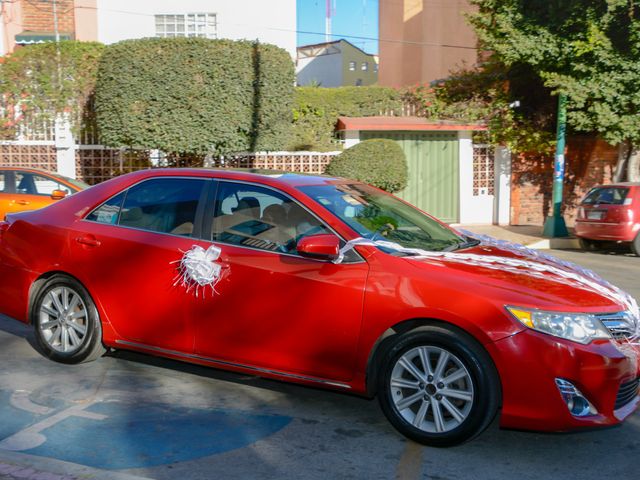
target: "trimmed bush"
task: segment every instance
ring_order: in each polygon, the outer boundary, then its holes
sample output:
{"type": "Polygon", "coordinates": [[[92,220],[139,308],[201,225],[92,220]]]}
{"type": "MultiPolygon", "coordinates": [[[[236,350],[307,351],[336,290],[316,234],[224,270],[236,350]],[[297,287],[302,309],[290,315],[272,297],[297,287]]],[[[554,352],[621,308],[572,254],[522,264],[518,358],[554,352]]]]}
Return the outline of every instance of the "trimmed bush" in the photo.
{"type": "Polygon", "coordinates": [[[58,46],[52,42],[32,45],[17,49],[12,53],[0,59],[0,130],[5,129],[8,135],[15,126],[16,108],[22,114],[29,115],[34,120],[53,120],[57,114],[67,113],[74,126],[78,127],[76,122],[81,117],[94,88],[99,59],[105,47],[98,42],[61,41],[58,46]]]}
{"type": "Polygon", "coordinates": [[[346,150],[335,158],[328,166],[325,173],[329,175],[354,179],[367,183],[392,193],[400,191],[406,187],[408,179],[407,165],[405,155],[399,144],[392,140],[382,139],[372,139],[363,141],[346,150]]]}
{"type": "Polygon", "coordinates": [[[343,87],[333,88],[311,87],[296,87],[293,115],[292,135],[288,146],[288,150],[303,150],[326,151],[335,150],[340,148],[335,140],[334,132],[338,116],[350,116],[354,117],[379,115],[383,112],[400,112],[403,104],[401,92],[393,88],[374,86],[364,86],[362,87],[343,87]]]}
{"type": "Polygon", "coordinates": [[[286,146],[291,123],[294,76],[293,62],[286,51],[276,46],[245,41],[215,40],[200,38],[149,38],[123,41],[107,47],[100,63],[96,91],[96,112],[101,141],[108,146],[156,149],[174,153],[223,155],[236,152],[262,150],[280,150],[286,146]]]}

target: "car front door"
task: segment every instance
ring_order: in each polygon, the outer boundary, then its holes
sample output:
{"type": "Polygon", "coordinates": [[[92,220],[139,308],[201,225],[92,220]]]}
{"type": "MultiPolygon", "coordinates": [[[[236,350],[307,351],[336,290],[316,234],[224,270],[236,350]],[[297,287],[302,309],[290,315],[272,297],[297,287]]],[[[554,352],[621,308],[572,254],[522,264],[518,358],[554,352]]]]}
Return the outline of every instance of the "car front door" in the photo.
{"type": "Polygon", "coordinates": [[[195,296],[177,284],[179,261],[185,252],[195,244],[201,244],[199,229],[204,201],[211,181],[206,179],[161,177],[146,180],[113,197],[82,219],[75,222],[70,240],[70,259],[95,300],[103,306],[107,319],[125,344],[156,347],[192,354],[194,336],[191,312],[195,296]]]}
{"type": "Polygon", "coordinates": [[[362,309],[368,265],[356,255],[340,265],[302,257],[296,251],[296,242],[304,236],[332,232],[324,223],[294,200],[281,192],[263,186],[220,180],[205,228],[212,241],[221,248],[222,279],[215,285],[215,292],[210,291],[195,303],[196,355],[225,362],[298,376],[345,381],[352,378],[362,317],[362,309]]]}
{"type": "Polygon", "coordinates": [[[70,192],[69,188],[62,185],[56,180],[50,177],[29,172],[17,171],[14,171],[15,193],[13,203],[10,207],[11,211],[16,211],[35,210],[50,205],[54,200],[50,197],[54,190],[62,190],[70,192]]]}

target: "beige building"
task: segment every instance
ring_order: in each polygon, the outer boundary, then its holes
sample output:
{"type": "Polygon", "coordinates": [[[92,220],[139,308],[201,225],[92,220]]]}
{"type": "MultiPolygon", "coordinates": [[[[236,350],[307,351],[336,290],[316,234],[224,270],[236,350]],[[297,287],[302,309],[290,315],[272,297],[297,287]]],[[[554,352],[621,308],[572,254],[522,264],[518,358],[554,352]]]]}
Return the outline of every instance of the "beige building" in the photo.
{"type": "Polygon", "coordinates": [[[331,42],[301,46],[297,48],[296,70],[297,85],[301,86],[314,85],[325,87],[354,86],[366,86],[376,84],[378,75],[378,62],[376,56],[368,54],[346,40],[342,39],[331,42]]]}
{"type": "Polygon", "coordinates": [[[378,84],[397,87],[428,83],[448,77],[450,72],[464,66],[468,67],[476,64],[478,54],[476,36],[466,20],[464,14],[471,11],[472,7],[467,0],[379,0],[379,55],[380,59],[378,84]]]}

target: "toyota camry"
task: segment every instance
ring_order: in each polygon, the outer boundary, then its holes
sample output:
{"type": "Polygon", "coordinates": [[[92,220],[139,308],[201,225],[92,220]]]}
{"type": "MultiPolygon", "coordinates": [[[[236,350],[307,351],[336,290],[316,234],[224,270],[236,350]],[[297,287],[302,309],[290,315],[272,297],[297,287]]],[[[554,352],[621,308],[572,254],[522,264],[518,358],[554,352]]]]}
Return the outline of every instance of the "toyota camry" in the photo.
{"type": "Polygon", "coordinates": [[[394,428],[411,439],[433,446],[451,446],[478,436],[498,415],[501,427],[559,432],[620,424],[638,405],[638,306],[635,300],[594,273],[528,249],[457,231],[396,197],[363,183],[321,176],[186,169],[158,169],[127,174],[75,194],[41,210],[10,214],[0,225],[0,312],[33,326],[39,347],[52,360],[71,364],[97,359],[108,349],[128,349],[199,364],[377,398],[394,428]]]}

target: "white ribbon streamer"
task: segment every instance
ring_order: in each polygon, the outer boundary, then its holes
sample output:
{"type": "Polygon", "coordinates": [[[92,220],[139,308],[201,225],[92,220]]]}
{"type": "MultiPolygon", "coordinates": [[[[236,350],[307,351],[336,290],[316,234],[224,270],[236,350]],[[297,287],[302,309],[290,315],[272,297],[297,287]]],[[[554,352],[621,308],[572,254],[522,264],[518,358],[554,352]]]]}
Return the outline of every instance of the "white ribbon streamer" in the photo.
{"type": "Polygon", "coordinates": [[[630,340],[634,341],[640,338],[640,313],[636,300],[627,293],[605,280],[593,271],[585,269],[570,262],[562,261],[550,255],[544,254],[524,246],[466,232],[473,238],[480,240],[484,246],[492,246],[515,253],[519,256],[533,257],[536,261],[520,258],[511,258],[494,255],[485,255],[457,252],[428,251],[423,249],[403,247],[397,243],[384,240],[371,240],[361,237],[349,241],[340,249],[338,258],[333,263],[341,263],[344,259],[344,255],[350,250],[359,245],[365,245],[385,248],[410,255],[406,258],[410,260],[422,259],[435,260],[472,265],[540,278],[546,279],[581,288],[587,288],[600,294],[625,307],[635,319],[635,333],[630,340]]]}

